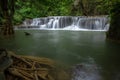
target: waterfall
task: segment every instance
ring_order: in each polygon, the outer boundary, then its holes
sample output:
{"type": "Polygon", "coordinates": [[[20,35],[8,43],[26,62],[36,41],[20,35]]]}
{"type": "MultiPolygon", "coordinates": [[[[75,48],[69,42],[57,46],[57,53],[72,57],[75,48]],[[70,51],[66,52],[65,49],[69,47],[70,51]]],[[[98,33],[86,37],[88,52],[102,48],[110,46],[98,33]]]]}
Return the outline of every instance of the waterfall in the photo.
{"type": "Polygon", "coordinates": [[[17,27],[14,28],[19,29],[43,29],[47,30],[45,29],[50,30],[94,30],[107,31],[109,28],[109,20],[107,16],[98,16],[92,17],[94,16],[87,16],[89,17],[85,16],[74,16],[76,17],[72,16],[52,16],[48,17],[42,18],[37,18],[30,20],[25,20],[22,25],[21,25],[17,27]]]}

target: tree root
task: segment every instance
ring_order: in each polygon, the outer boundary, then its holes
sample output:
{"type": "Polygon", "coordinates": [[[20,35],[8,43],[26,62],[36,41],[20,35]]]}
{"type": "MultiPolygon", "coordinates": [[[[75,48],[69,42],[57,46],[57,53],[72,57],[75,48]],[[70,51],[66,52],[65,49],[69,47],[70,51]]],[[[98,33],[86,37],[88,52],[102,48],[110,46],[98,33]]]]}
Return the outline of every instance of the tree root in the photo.
{"type": "Polygon", "coordinates": [[[10,67],[6,69],[4,73],[6,80],[70,80],[68,75],[67,72],[61,69],[57,69],[56,64],[55,62],[51,60],[46,58],[42,58],[30,56],[22,56],[14,54],[11,54],[11,58],[13,59],[13,63],[10,67]],[[64,76],[61,74],[65,74],[64,76]]]}

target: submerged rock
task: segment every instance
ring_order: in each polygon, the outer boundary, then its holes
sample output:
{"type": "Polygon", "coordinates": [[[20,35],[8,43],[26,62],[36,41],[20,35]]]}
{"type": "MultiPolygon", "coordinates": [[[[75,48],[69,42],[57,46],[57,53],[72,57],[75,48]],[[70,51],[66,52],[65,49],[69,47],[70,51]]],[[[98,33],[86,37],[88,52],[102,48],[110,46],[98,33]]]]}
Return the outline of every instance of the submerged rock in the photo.
{"type": "Polygon", "coordinates": [[[26,32],[24,32],[26,36],[31,35],[30,33],[26,32]]]}

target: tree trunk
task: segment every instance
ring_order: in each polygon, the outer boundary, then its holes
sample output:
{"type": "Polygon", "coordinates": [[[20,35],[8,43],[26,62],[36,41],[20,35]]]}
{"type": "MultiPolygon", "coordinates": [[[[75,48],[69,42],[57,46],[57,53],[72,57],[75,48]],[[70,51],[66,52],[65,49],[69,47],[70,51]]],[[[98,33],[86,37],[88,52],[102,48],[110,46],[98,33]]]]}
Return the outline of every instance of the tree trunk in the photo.
{"type": "Polygon", "coordinates": [[[6,10],[4,13],[4,18],[5,20],[3,26],[4,26],[3,29],[3,34],[6,35],[13,35],[14,33],[12,22],[11,18],[6,10]]]}
{"type": "Polygon", "coordinates": [[[2,34],[5,35],[13,35],[14,33],[12,22],[13,15],[14,11],[13,7],[14,5],[14,0],[1,0],[0,3],[1,10],[2,12],[1,11],[3,18],[3,23],[2,21],[3,27],[2,34]]]}
{"type": "Polygon", "coordinates": [[[97,2],[94,0],[74,0],[74,1],[71,12],[73,12],[74,15],[76,11],[77,14],[78,10],[81,14],[82,15],[86,16],[90,16],[97,15],[95,13],[96,5],[97,7],[97,2]]]}

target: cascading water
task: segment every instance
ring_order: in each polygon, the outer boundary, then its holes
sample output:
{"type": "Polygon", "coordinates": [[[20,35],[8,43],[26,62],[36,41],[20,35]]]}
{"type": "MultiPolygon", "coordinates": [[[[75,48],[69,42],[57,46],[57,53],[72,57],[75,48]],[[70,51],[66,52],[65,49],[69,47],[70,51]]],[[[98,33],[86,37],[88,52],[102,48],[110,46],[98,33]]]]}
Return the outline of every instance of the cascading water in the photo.
{"type": "Polygon", "coordinates": [[[52,17],[41,18],[37,18],[30,20],[25,20],[22,25],[21,25],[17,27],[14,28],[17,29],[41,29],[56,30],[94,30],[107,31],[109,28],[109,20],[107,16],[102,16],[98,17],[100,16],[94,17],[78,16],[77,17],[69,16],[50,16],[52,17]]]}

